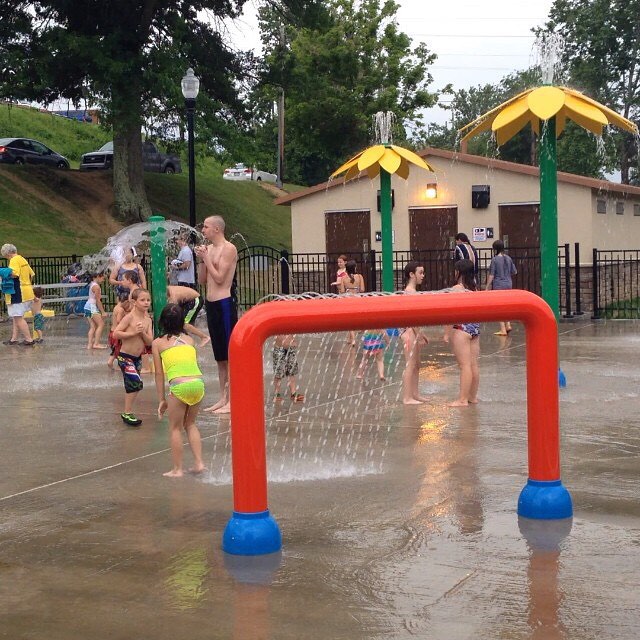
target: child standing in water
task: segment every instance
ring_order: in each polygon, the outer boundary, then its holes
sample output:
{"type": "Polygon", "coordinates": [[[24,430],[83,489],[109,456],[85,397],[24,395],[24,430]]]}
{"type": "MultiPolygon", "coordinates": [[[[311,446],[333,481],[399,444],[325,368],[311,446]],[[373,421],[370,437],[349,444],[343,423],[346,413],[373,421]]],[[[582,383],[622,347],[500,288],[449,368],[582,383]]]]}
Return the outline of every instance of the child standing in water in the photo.
{"type": "Polygon", "coordinates": [[[34,297],[31,308],[33,316],[33,339],[35,343],[43,343],[44,316],[42,313],[42,307],[43,303],[42,299],[43,293],[43,289],[38,286],[33,287],[34,297]]]}
{"type": "MultiPolygon", "coordinates": [[[[400,337],[402,341],[406,365],[402,376],[403,382],[402,396],[404,405],[415,405],[427,402],[427,398],[423,397],[419,394],[419,375],[421,348],[429,342],[419,326],[400,329],[400,337]]],[[[416,294],[425,277],[424,266],[413,260],[405,265],[404,274],[405,285],[404,294],[416,294]]]]}
{"type": "Polygon", "coordinates": [[[130,426],[138,426],[143,422],[133,414],[133,404],[138,394],[143,388],[143,382],[140,375],[142,366],[142,356],[147,346],[151,346],[153,341],[152,323],[148,313],[151,304],[151,300],[148,290],[137,288],[131,295],[133,307],[130,313],[126,314],[114,331],[114,338],[122,341],[120,352],[116,359],[123,374],[125,391],[124,412],[120,415],[124,423],[130,426]]]}
{"type": "Polygon", "coordinates": [[[378,376],[381,381],[385,381],[384,368],[384,351],[389,342],[389,338],[385,330],[373,330],[365,332],[362,340],[363,356],[357,373],[356,378],[363,379],[365,368],[369,359],[375,359],[377,368],[378,376]]]}
{"type": "Polygon", "coordinates": [[[193,339],[184,332],[184,312],[179,304],[169,303],[162,310],[159,322],[162,335],[153,341],[152,350],[155,368],[155,380],[158,399],[158,415],[160,419],[167,410],[169,416],[170,440],[173,466],[172,470],[163,474],[167,477],[183,477],[183,448],[182,431],[186,432],[188,442],[194,457],[195,465],[189,471],[193,473],[201,473],[204,469],[201,451],[201,439],[196,420],[205,391],[201,372],[197,363],[197,355],[193,339]],[[165,371],[169,386],[169,398],[165,394],[165,371]]]}
{"type": "Polygon", "coordinates": [[[275,339],[272,356],[273,360],[275,402],[281,402],[283,397],[280,391],[282,379],[286,377],[291,400],[296,403],[304,401],[304,395],[298,392],[296,375],[297,376],[299,369],[297,357],[297,344],[294,335],[290,334],[284,335],[277,335],[275,339]]]}
{"type": "Polygon", "coordinates": [[[113,364],[118,355],[120,350],[121,342],[114,337],[114,330],[122,320],[126,314],[130,312],[131,308],[131,302],[129,299],[130,292],[128,291],[118,293],[118,302],[113,309],[111,320],[111,329],[108,335],[108,344],[111,350],[110,356],[107,363],[108,367],[112,369],[113,368],[113,364]]]}
{"type": "Polygon", "coordinates": [[[87,349],[107,349],[106,345],[99,343],[104,329],[104,324],[103,315],[105,313],[101,298],[101,286],[105,279],[104,273],[93,275],[89,288],[89,295],[84,307],[84,312],[89,324],[87,349]]]}
{"type": "MultiPolygon", "coordinates": [[[[457,400],[448,405],[454,407],[467,406],[478,402],[477,395],[479,384],[479,377],[480,327],[479,323],[458,323],[445,329],[444,339],[445,343],[451,343],[454,354],[460,368],[460,392],[457,400]]],[[[451,292],[476,291],[476,284],[473,262],[465,259],[455,262],[455,272],[456,284],[451,288],[451,292]]]]}

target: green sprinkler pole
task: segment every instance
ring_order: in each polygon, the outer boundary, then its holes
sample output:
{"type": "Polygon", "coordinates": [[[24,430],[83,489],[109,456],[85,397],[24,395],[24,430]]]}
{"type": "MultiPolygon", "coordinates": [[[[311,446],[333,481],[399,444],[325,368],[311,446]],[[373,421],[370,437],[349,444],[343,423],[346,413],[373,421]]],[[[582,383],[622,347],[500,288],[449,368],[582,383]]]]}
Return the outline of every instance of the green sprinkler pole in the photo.
{"type": "Polygon", "coordinates": [[[159,334],[159,318],[162,310],[166,304],[167,296],[166,261],[165,246],[165,229],[163,224],[165,220],[163,216],[152,216],[149,218],[150,228],[151,252],[151,278],[152,304],[154,320],[154,330],[156,338],[159,334]]]}
{"type": "Polygon", "coordinates": [[[382,168],[380,170],[380,200],[381,222],[382,250],[382,290],[385,292],[394,292],[394,283],[392,247],[392,205],[391,174],[382,168]]]}
{"type": "Polygon", "coordinates": [[[559,285],[557,249],[558,245],[557,179],[556,125],[555,116],[542,124],[542,132],[540,146],[540,235],[541,267],[541,283],[542,297],[549,305],[559,321],[559,285]]]}

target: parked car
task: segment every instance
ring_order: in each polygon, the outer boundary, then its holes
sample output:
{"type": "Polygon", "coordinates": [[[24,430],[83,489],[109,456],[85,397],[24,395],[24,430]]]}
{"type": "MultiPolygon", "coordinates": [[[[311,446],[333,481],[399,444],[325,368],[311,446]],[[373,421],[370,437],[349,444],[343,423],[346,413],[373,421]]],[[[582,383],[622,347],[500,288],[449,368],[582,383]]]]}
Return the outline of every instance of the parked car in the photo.
{"type": "Polygon", "coordinates": [[[247,167],[242,163],[238,163],[233,167],[225,169],[223,175],[223,179],[230,180],[250,180],[270,182],[275,183],[277,180],[277,176],[268,172],[258,170],[254,167],[247,167]]]}
{"type": "Polygon", "coordinates": [[[69,161],[63,156],[52,150],[42,143],[35,140],[24,138],[0,138],[0,162],[22,165],[25,164],[35,164],[51,166],[61,169],[69,169],[70,165],[69,161]]]}
{"type": "MultiPolygon", "coordinates": [[[[145,171],[167,173],[167,174],[182,173],[180,157],[170,154],[160,153],[154,143],[147,141],[142,144],[143,167],[145,171]]],[[[112,168],[113,162],[113,142],[109,141],[98,150],[84,154],[81,161],[80,170],[102,170],[112,168]]]]}

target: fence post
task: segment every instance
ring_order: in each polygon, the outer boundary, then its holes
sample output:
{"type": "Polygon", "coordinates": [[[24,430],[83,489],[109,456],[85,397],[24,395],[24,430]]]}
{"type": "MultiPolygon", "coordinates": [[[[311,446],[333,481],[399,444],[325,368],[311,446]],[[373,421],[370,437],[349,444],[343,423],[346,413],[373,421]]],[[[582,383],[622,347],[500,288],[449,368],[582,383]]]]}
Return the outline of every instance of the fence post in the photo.
{"type": "Polygon", "coordinates": [[[280,253],[281,281],[281,290],[282,294],[288,295],[290,292],[290,266],[288,261],[289,257],[289,253],[286,249],[282,249],[280,253]]]}
{"type": "Polygon", "coordinates": [[[569,243],[565,243],[564,248],[564,266],[565,288],[565,318],[569,318],[573,316],[571,308],[571,297],[570,274],[570,247],[569,243]]]}
{"type": "Polygon", "coordinates": [[[369,279],[371,284],[369,289],[372,291],[378,291],[377,282],[376,257],[376,253],[375,249],[369,249],[369,279]]]}
{"type": "Polygon", "coordinates": [[[581,275],[579,242],[574,242],[574,270],[575,284],[576,310],[574,316],[583,315],[581,308],[581,275]]]}
{"type": "Polygon", "coordinates": [[[598,250],[593,247],[592,268],[592,284],[593,306],[593,312],[592,319],[600,319],[599,298],[599,280],[598,257],[598,250]]]}

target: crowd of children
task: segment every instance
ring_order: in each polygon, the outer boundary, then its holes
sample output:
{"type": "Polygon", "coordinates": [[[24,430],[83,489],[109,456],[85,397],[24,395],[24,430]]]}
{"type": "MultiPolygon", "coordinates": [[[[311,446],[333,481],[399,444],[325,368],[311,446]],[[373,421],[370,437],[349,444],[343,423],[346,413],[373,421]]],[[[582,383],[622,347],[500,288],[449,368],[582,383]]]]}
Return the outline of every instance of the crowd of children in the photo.
{"type": "MultiPolygon", "coordinates": [[[[104,273],[93,274],[83,312],[88,322],[87,350],[111,348],[107,364],[111,369],[116,362],[122,373],[125,393],[121,420],[129,426],[138,426],[143,422],[134,412],[135,401],[144,386],[142,374],[154,370],[143,365],[143,359],[152,353],[158,399],[158,418],[168,411],[173,468],[163,475],[171,477],[182,477],[182,433],[186,435],[196,463],[190,471],[198,473],[204,469],[201,453],[200,435],[196,425],[196,419],[204,393],[202,374],[198,366],[194,337],[200,338],[199,347],[210,341],[210,336],[193,325],[193,319],[201,307],[198,291],[188,286],[171,285],[167,287],[167,304],[160,316],[160,336],[154,340],[152,322],[149,312],[151,301],[150,293],[141,285],[138,269],[122,269],[116,276],[118,302],[113,309],[107,345],[102,344],[105,311],[102,301],[102,286],[105,280],[104,273]],[[169,385],[169,396],[165,391],[165,374],[169,385]]],[[[479,383],[479,323],[460,323],[447,327],[443,336],[445,343],[450,343],[460,369],[460,395],[450,406],[465,406],[476,403],[479,383]]],[[[297,378],[299,371],[296,336],[290,334],[276,336],[272,354],[275,403],[283,402],[282,383],[286,378],[287,395],[293,403],[304,402],[305,396],[299,390],[297,378]]],[[[402,397],[403,404],[422,404],[428,400],[419,393],[418,384],[421,348],[429,342],[420,327],[406,327],[398,331],[405,356],[402,397]]],[[[363,379],[368,365],[373,359],[379,380],[385,381],[384,354],[390,342],[389,332],[381,329],[365,330],[362,340],[362,356],[355,378],[363,379]]],[[[465,259],[456,261],[454,291],[476,291],[476,284],[473,262],[465,259]]],[[[343,294],[353,295],[348,286],[357,287],[356,294],[365,289],[362,277],[355,272],[355,263],[347,261],[343,275],[339,274],[336,283],[343,294]]],[[[32,306],[34,342],[43,342],[44,317],[42,311],[43,289],[35,286],[32,306]]],[[[405,294],[416,294],[424,278],[424,267],[415,261],[405,266],[405,294]]],[[[354,344],[354,337],[350,334],[349,343],[354,344]]]]}

